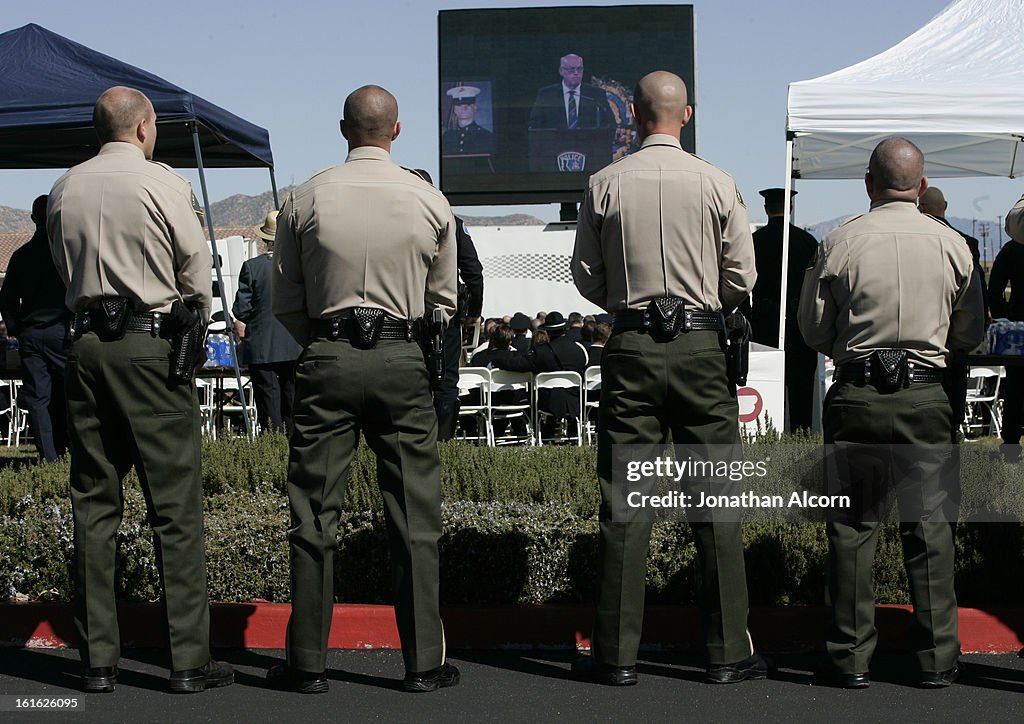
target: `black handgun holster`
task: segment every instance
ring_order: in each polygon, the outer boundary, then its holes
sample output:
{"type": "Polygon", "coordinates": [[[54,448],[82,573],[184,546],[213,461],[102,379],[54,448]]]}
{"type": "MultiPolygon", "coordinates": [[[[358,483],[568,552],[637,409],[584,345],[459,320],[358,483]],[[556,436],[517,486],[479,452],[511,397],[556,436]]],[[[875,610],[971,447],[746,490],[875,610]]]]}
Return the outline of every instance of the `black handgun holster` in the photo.
{"type": "MultiPolygon", "coordinates": [[[[191,383],[196,366],[204,361],[205,355],[205,343],[206,323],[195,310],[190,310],[194,319],[184,327],[180,326],[175,330],[171,339],[170,380],[172,384],[191,383]]],[[[174,301],[175,305],[184,304],[180,301],[174,301]]],[[[181,318],[180,313],[175,315],[181,318]]]]}

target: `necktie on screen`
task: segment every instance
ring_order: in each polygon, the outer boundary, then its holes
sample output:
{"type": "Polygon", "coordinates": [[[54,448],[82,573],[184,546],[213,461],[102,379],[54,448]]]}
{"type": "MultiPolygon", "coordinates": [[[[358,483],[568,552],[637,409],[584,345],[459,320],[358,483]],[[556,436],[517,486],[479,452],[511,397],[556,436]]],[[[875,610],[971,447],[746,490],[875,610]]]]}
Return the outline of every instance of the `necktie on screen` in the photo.
{"type": "Polygon", "coordinates": [[[570,129],[575,129],[578,124],[578,114],[575,96],[575,91],[569,90],[567,121],[567,127],[570,129]]]}

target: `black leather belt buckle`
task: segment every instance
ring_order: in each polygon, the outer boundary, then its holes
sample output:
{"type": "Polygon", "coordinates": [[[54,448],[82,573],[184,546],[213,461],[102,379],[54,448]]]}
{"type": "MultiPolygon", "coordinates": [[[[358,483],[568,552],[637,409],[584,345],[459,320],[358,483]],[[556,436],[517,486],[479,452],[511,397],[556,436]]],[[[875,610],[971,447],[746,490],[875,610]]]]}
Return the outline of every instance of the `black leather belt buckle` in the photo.
{"type": "Polygon", "coordinates": [[[688,332],[691,327],[693,318],[687,319],[683,300],[679,298],[669,297],[651,299],[645,314],[648,325],[648,332],[655,341],[666,342],[674,340],[684,326],[688,332]]]}

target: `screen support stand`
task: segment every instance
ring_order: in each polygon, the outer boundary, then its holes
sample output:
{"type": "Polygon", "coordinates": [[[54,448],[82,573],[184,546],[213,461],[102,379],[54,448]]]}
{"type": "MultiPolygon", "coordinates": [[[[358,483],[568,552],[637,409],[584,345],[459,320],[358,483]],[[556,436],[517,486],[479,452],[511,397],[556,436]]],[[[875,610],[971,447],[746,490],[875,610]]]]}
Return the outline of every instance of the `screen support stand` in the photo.
{"type": "Polygon", "coordinates": [[[578,205],[573,202],[562,202],[560,205],[560,222],[576,222],[578,219],[578,205]]]}

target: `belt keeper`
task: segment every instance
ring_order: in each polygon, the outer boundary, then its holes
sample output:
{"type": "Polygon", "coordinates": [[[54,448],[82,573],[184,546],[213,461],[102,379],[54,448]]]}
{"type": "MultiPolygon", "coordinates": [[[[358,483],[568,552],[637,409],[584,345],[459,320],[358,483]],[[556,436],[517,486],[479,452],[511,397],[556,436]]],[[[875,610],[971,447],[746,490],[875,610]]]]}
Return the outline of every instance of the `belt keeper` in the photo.
{"type": "Polygon", "coordinates": [[[152,315],[151,332],[151,336],[155,337],[159,337],[162,321],[162,317],[161,313],[157,312],[153,312],[152,315]]]}
{"type": "Polygon", "coordinates": [[[864,362],[864,375],[865,383],[869,383],[871,378],[871,362],[870,358],[864,362]]]}
{"type": "Polygon", "coordinates": [[[908,362],[907,365],[906,379],[905,382],[904,387],[909,387],[910,384],[914,382],[915,371],[914,373],[915,366],[912,362],[908,362]]]}
{"type": "Polygon", "coordinates": [[[692,331],[693,327],[693,309],[684,309],[683,328],[686,332],[692,331]]]}
{"type": "Polygon", "coordinates": [[[406,328],[406,341],[410,343],[413,339],[413,322],[408,319],[405,320],[406,328]]]}
{"type": "Polygon", "coordinates": [[[335,317],[330,320],[331,324],[330,338],[333,342],[340,338],[341,317],[335,317]]]}

